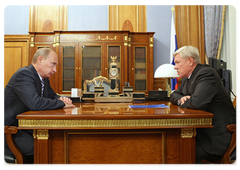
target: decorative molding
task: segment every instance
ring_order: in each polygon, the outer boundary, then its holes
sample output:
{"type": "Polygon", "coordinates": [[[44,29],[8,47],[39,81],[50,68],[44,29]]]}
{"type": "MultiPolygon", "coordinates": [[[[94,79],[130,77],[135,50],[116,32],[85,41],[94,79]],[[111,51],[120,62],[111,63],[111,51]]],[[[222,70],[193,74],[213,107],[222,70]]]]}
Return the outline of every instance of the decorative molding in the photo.
{"type": "Polygon", "coordinates": [[[98,119],[100,120],[92,119],[83,119],[65,120],[59,119],[54,120],[42,119],[34,119],[36,120],[28,119],[19,119],[19,127],[22,128],[29,128],[27,127],[36,128],[116,128],[137,127],[157,127],[178,126],[182,126],[186,127],[191,126],[212,126],[212,118],[188,118],[184,119],[182,118],[176,119],[178,118],[174,119],[98,119]]]}
{"type": "Polygon", "coordinates": [[[36,138],[37,130],[34,129],[33,132],[33,138],[35,139],[36,138]]]}
{"type": "Polygon", "coordinates": [[[33,47],[34,47],[34,36],[31,36],[30,41],[30,46],[33,47]]]}
{"type": "Polygon", "coordinates": [[[122,30],[126,30],[132,32],[133,32],[133,28],[132,23],[128,20],[127,20],[123,23],[122,30]]]}
{"type": "Polygon", "coordinates": [[[49,137],[48,130],[34,130],[33,134],[33,138],[42,139],[49,139],[47,138],[49,137]]]}
{"type": "Polygon", "coordinates": [[[184,138],[189,138],[196,137],[196,135],[197,133],[195,128],[182,128],[181,131],[181,137],[184,138]]]}
{"type": "Polygon", "coordinates": [[[71,37],[67,36],[67,40],[72,40],[77,41],[75,40],[83,41],[81,40],[92,41],[99,41],[97,40],[106,41],[114,41],[115,40],[116,41],[117,40],[117,36],[115,36],[112,38],[111,38],[108,36],[104,37],[106,38],[100,38],[102,37],[98,35],[98,37],[94,39],[85,38],[87,37],[85,35],[81,36],[76,36],[78,35],[74,36],[72,39],[71,37]]]}

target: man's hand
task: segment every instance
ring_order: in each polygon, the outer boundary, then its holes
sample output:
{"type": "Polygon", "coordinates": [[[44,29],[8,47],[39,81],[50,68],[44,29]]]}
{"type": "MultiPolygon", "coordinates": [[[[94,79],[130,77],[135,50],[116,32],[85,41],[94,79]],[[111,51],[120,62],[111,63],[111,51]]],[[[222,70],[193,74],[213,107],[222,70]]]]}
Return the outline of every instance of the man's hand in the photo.
{"type": "Polygon", "coordinates": [[[60,97],[59,100],[62,100],[65,104],[66,105],[62,108],[72,108],[76,106],[72,104],[72,100],[66,97],[60,97]]]}
{"type": "Polygon", "coordinates": [[[65,103],[68,104],[72,104],[72,100],[66,97],[60,97],[59,100],[61,100],[65,103]]]}
{"type": "Polygon", "coordinates": [[[63,109],[70,108],[74,108],[76,106],[72,104],[66,104],[65,102],[65,107],[64,105],[63,109]]]}
{"type": "Polygon", "coordinates": [[[179,101],[181,105],[185,103],[185,101],[191,98],[191,96],[185,96],[180,99],[179,100],[179,101]]]}

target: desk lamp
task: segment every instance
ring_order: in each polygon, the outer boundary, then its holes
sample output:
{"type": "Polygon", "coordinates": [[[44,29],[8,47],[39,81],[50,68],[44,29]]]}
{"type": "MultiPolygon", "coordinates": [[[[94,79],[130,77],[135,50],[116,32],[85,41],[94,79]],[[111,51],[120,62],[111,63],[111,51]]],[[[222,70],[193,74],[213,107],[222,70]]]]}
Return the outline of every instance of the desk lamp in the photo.
{"type": "Polygon", "coordinates": [[[179,77],[176,70],[174,70],[174,65],[170,64],[164,64],[160,66],[156,69],[156,70],[154,74],[154,78],[166,78],[167,80],[167,85],[168,97],[170,97],[171,91],[171,78],[174,78],[179,77]]]}

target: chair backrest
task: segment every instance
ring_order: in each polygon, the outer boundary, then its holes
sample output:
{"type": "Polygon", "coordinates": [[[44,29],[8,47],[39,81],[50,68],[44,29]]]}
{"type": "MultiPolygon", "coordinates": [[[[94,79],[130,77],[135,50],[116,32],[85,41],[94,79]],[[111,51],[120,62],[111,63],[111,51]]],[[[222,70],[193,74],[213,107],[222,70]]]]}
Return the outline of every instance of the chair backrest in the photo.
{"type": "Polygon", "coordinates": [[[104,96],[107,96],[108,94],[108,92],[111,87],[111,80],[110,80],[103,76],[99,76],[97,77],[96,77],[91,80],[85,80],[83,85],[84,87],[84,92],[94,92],[96,86],[98,87],[102,87],[100,86],[104,87],[104,94],[105,92],[104,96]]]}

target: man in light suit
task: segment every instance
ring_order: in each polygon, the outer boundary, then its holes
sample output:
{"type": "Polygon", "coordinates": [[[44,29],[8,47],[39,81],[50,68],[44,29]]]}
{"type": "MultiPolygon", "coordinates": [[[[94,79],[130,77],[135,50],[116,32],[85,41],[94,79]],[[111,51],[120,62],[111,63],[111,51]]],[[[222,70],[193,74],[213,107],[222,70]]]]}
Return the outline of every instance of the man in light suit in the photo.
{"type": "Polygon", "coordinates": [[[215,127],[211,128],[207,128],[197,129],[196,144],[196,153],[197,163],[200,163],[200,160],[204,159],[206,160],[213,161],[220,160],[223,155],[227,149],[230,143],[231,137],[231,133],[227,131],[226,127],[228,124],[232,124],[236,123],[236,111],[233,106],[229,96],[226,91],[223,85],[217,72],[212,68],[207,65],[201,65],[200,62],[199,53],[197,48],[190,46],[184,46],[176,51],[173,55],[174,57],[175,65],[174,69],[176,69],[178,73],[179,77],[183,78],[180,87],[171,94],[170,99],[172,103],[180,106],[186,108],[203,110],[214,114],[212,125],[215,127]]]}
{"type": "MultiPolygon", "coordinates": [[[[34,55],[31,66],[20,68],[11,78],[5,88],[4,105],[4,125],[14,126],[18,126],[18,122],[16,116],[21,113],[31,110],[47,110],[63,108],[74,107],[71,100],[67,98],[58,96],[53,90],[50,85],[49,79],[56,71],[56,66],[58,63],[58,58],[56,53],[52,50],[48,48],[40,48],[34,55]]],[[[13,135],[13,138],[16,144],[26,157],[33,158],[34,151],[33,144],[33,140],[32,131],[23,130],[19,130],[17,134],[13,135]]],[[[5,154],[12,154],[5,141],[5,154]]]]}

